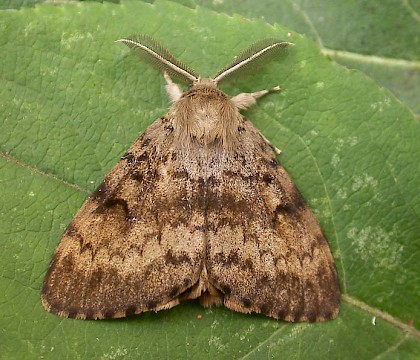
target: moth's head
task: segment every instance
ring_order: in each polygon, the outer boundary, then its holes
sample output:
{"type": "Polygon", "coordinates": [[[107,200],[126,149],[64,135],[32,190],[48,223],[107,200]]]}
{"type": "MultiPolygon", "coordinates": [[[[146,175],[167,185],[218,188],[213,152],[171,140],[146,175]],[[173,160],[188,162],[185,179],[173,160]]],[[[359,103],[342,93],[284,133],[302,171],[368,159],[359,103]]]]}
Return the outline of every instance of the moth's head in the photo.
{"type": "Polygon", "coordinates": [[[199,77],[194,81],[192,82],[191,89],[196,88],[206,87],[211,88],[216,88],[217,86],[217,82],[210,78],[203,78],[199,77]]]}
{"type": "Polygon", "coordinates": [[[193,101],[200,99],[200,101],[209,101],[207,102],[216,101],[220,101],[228,97],[222,91],[218,89],[217,84],[213,79],[209,78],[199,78],[192,83],[188,90],[184,93],[182,97],[193,101]]]}

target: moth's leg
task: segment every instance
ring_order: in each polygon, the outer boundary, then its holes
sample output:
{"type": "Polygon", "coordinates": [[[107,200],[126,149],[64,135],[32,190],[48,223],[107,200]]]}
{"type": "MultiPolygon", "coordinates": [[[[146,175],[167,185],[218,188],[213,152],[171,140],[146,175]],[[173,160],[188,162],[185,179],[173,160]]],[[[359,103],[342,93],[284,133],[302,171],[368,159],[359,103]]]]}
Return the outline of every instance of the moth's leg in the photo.
{"type": "MultiPolygon", "coordinates": [[[[234,103],[237,108],[242,109],[246,109],[255,104],[257,99],[269,93],[279,91],[281,90],[279,86],[252,93],[243,93],[239,94],[231,99],[234,103]]],[[[265,136],[260,133],[263,138],[276,154],[281,154],[281,150],[274,146],[265,136]]]]}
{"type": "Polygon", "coordinates": [[[264,140],[272,149],[277,155],[279,155],[283,152],[274,145],[260,132],[260,134],[264,140]]]}
{"type": "Polygon", "coordinates": [[[183,93],[182,89],[176,84],[174,83],[173,82],[169,75],[165,72],[163,73],[167,84],[166,87],[166,91],[171,102],[175,102],[179,100],[181,97],[183,93]]]}
{"type": "Polygon", "coordinates": [[[256,99],[257,99],[269,93],[279,91],[281,90],[279,86],[269,89],[267,89],[252,93],[242,93],[237,95],[232,98],[231,99],[235,105],[238,109],[246,109],[255,104],[256,104],[256,99]]]}

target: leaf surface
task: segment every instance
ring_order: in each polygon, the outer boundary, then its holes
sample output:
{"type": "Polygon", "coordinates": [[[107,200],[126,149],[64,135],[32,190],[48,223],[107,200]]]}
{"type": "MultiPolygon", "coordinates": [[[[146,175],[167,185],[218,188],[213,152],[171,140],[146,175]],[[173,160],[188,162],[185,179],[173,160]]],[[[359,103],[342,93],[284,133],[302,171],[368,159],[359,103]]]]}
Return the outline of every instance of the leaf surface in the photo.
{"type": "Polygon", "coordinates": [[[160,1],[153,4],[122,0],[121,4],[103,3],[42,4],[17,11],[0,10],[1,37],[0,118],[1,124],[0,201],[0,288],[3,294],[0,304],[0,354],[5,358],[209,358],[331,358],[414,358],[420,351],[418,321],[420,233],[419,120],[387,90],[380,88],[362,73],[347,70],[326,58],[310,40],[293,32],[293,39],[288,38],[290,29],[256,20],[248,21],[239,16],[231,17],[202,8],[191,9],[175,3],[160,1]],[[264,98],[246,114],[271,142],[284,152],[279,158],[314,211],[331,245],[338,269],[343,296],[342,310],[336,320],[320,324],[290,324],[256,315],[243,315],[220,308],[204,309],[194,302],[185,303],[170,310],[113,321],[84,321],[58,318],[44,311],[40,302],[40,289],[50,259],[63,231],[88,195],[101,181],[139,134],[169,107],[162,76],[141,62],[115,40],[133,33],[144,33],[152,36],[169,48],[175,56],[205,76],[214,74],[253,42],[270,37],[293,41],[296,45],[278,60],[273,60],[260,70],[222,88],[230,95],[281,85],[283,91],[264,98]]]}
{"type": "Polygon", "coordinates": [[[419,33],[420,17],[420,2],[411,0],[403,1],[386,0],[382,1],[367,1],[351,0],[347,1],[321,0],[266,1],[242,0],[221,1],[203,0],[195,0],[200,5],[231,14],[236,13],[251,18],[260,18],[270,23],[280,23],[314,40],[319,46],[324,54],[330,56],[339,63],[348,67],[360,70],[374,79],[380,85],[389,89],[402,101],[412,108],[413,112],[420,113],[420,103],[417,98],[420,91],[420,39],[419,33]]]}

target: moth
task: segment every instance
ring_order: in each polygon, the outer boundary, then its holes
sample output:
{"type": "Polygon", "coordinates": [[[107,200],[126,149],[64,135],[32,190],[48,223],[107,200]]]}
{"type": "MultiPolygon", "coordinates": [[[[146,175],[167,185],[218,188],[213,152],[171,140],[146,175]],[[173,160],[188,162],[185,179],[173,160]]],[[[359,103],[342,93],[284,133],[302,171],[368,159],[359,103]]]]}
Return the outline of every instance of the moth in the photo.
{"type": "Polygon", "coordinates": [[[154,122],[134,143],[78,212],[64,233],[51,261],[42,289],[42,303],[46,310],[63,317],[86,319],[118,318],[149,311],[168,309],[185,300],[198,298],[203,306],[220,305],[241,313],[257,313],[291,322],[302,321],[323,321],[335,318],[339,311],[340,295],[337,273],[329,246],[314,216],[290,178],[276,158],[275,149],[261,133],[239,112],[255,104],[257,99],[266,94],[277,91],[279,87],[229,97],[216,86],[240,71],[266,59],[291,44],[287,42],[269,39],[258,42],[237,56],[231,64],[211,78],[202,78],[194,71],[173,57],[171,53],[150,37],[141,35],[118,40],[163,72],[166,83],[166,90],[172,104],[167,114],[154,122]],[[171,78],[189,84],[189,90],[184,92],[171,78]]]}

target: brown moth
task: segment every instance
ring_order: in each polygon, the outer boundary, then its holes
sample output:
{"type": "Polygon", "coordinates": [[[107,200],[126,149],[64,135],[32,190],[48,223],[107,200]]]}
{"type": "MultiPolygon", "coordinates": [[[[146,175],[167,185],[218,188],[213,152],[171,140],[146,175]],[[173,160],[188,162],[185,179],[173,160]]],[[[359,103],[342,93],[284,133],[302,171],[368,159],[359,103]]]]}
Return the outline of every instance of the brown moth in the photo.
{"type": "Polygon", "coordinates": [[[119,40],[163,72],[168,95],[173,104],[166,115],[157,120],[139,137],[82,207],[64,233],[51,262],[42,288],[42,303],[46,310],[59,316],[84,319],[117,318],[152,310],[169,309],[184,300],[199,298],[204,307],[220,303],[228,308],[243,313],[253,312],[288,321],[323,321],[335,318],[339,310],[339,285],[334,262],[328,244],[316,220],[286,172],[279,164],[274,153],[275,149],[239,111],[255,104],[257,98],[280,89],[274,88],[230,97],[216,87],[220,81],[291,44],[270,39],[257,43],[235,58],[234,62],[211,79],[202,78],[175,58],[149,36],[134,36],[119,40]],[[171,76],[190,84],[190,89],[185,92],[171,80],[171,76]]]}

